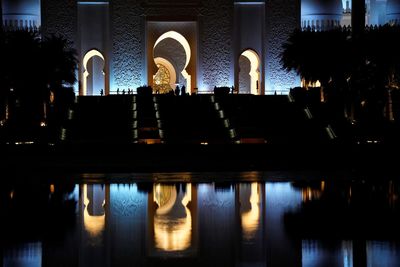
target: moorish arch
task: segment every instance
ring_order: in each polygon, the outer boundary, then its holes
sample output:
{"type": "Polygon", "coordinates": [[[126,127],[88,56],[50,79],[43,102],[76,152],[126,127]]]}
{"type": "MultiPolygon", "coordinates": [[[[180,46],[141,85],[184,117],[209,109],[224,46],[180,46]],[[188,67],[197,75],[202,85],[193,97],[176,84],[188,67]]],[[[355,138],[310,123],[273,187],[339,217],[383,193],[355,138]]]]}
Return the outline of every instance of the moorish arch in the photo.
{"type": "MultiPolygon", "coordinates": [[[[96,73],[90,73],[88,69],[88,64],[89,60],[94,59],[97,57],[102,60],[103,64],[101,68],[101,73],[104,83],[103,88],[100,88],[104,90],[106,89],[106,84],[105,73],[104,69],[106,64],[105,63],[105,59],[102,53],[95,49],[91,49],[93,50],[88,51],[83,58],[82,65],[83,72],[82,75],[82,90],[81,95],[85,96],[88,95],[88,79],[89,75],[93,75],[96,73]]],[[[95,93],[92,87],[91,94],[95,93]]],[[[93,87],[93,83],[92,81],[92,85],[93,87]]]]}
{"type": "Polygon", "coordinates": [[[259,95],[261,91],[260,88],[261,77],[260,76],[260,59],[258,55],[255,51],[251,49],[247,49],[240,54],[239,61],[239,66],[245,64],[246,64],[243,59],[247,59],[249,61],[250,65],[248,69],[249,73],[240,73],[244,70],[239,70],[239,93],[244,90],[250,93],[250,94],[259,95]],[[240,88],[240,85],[244,86],[249,88],[240,88]],[[248,80],[248,82],[245,81],[248,80]]]}
{"type": "Polygon", "coordinates": [[[153,48],[153,52],[159,43],[168,38],[174,39],[176,41],[182,46],[185,52],[186,57],[185,64],[183,70],[181,70],[181,74],[182,74],[186,81],[186,91],[190,94],[192,90],[191,85],[191,75],[187,72],[187,68],[189,64],[191,57],[191,49],[189,43],[185,37],[179,33],[175,31],[168,31],[163,34],[158,38],[154,44],[153,48]]]}

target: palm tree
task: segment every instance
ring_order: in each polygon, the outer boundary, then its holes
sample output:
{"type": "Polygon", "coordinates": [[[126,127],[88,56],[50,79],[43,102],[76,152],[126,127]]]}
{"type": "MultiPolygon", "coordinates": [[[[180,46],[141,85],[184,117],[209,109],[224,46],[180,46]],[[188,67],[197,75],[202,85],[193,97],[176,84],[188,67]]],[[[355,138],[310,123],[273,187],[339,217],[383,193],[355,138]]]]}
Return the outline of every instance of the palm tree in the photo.
{"type": "Polygon", "coordinates": [[[76,74],[77,65],[76,50],[72,48],[72,44],[68,40],[61,36],[51,35],[50,37],[46,37],[41,43],[43,78],[46,84],[52,89],[57,90],[63,87],[63,85],[69,85],[71,86],[77,81],[76,74]]]}

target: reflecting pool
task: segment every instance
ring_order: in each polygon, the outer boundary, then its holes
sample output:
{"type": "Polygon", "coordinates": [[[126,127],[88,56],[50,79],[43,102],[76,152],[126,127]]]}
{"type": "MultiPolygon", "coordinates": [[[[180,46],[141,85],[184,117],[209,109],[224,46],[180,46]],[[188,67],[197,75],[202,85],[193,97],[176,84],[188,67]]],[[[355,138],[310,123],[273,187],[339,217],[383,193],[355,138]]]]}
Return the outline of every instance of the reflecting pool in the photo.
{"type": "Polygon", "coordinates": [[[0,217],[2,222],[1,231],[1,266],[244,266],[400,266],[400,214],[399,203],[400,183],[395,179],[325,179],[321,178],[305,179],[267,179],[261,174],[243,175],[244,179],[227,179],[227,174],[205,174],[214,178],[200,180],[201,174],[161,174],[162,179],[137,175],[84,175],[79,179],[47,179],[36,182],[29,181],[9,182],[1,187],[0,217]]]}

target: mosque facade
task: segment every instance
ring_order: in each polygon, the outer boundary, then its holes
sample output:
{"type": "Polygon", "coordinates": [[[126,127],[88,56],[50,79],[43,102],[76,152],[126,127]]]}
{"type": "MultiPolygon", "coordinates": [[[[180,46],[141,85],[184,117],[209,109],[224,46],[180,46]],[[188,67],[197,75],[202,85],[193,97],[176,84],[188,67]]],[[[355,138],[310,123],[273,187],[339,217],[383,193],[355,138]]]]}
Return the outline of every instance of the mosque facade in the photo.
{"type": "MultiPolygon", "coordinates": [[[[77,75],[79,82],[75,88],[80,95],[98,95],[102,90],[106,94],[112,94],[124,90],[136,91],[139,86],[150,85],[161,93],[179,86],[185,86],[188,93],[205,93],[212,92],[215,86],[232,86],[240,93],[263,94],[286,94],[290,88],[300,85],[300,78],[294,73],[288,73],[281,68],[280,57],[283,44],[294,29],[308,26],[320,30],[330,29],[343,24],[344,13],[349,12],[349,6],[344,6],[341,0],[263,0],[243,1],[221,0],[109,0],[95,1],[81,0],[2,0],[2,19],[4,29],[28,28],[40,30],[44,35],[53,34],[62,34],[72,42],[78,53],[79,66],[77,75]]],[[[371,20],[378,22],[398,23],[400,16],[400,0],[368,0],[367,5],[371,20]]]]}

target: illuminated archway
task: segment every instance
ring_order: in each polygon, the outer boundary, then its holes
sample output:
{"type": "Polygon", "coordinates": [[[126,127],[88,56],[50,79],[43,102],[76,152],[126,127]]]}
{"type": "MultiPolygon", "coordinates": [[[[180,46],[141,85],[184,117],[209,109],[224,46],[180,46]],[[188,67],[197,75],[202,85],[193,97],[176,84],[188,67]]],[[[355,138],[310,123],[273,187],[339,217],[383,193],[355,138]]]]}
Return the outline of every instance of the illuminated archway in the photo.
{"type": "Polygon", "coordinates": [[[155,57],[154,60],[156,64],[159,69],[155,75],[153,75],[153,83],[154,83],[156,87],[157,85],[156,77],[160,70],[160,67],[158,66],[162,66],[168,71],[169,75],[169,79],[168,83],[172,90],[174,87],[176,83],[177,77],[175,69],[171,62],[164,58],[160,57],[155,57]]]}
{"type": "MultiPolygon", "coordinates": [[[[105,213],[101,215],[90,215],[88,209],[88,208],[90,201],[88,195],[87,184],[84,184],[83,187],[84,212],[83,217],[84,222],[84,226],[87,232],[93,237],[97,237],[104,230],[105,226],[105,213]]],[[[102,204],[103,208],[105,204],[105,199],[104,199],[102,204]]]]}
{"type": "Polygon", "coordinates": [[[185,65],[181,73],[186,80],[187,81],[186,90],[190,95],[191,91],[191,77],[186,70],[186,69],[189,64],[191,57],[191,51],[190,46],[188,42],[184,36],[179,33],[175,31],[168,31],[160,36],[156,41],[154,45],[153,50],[154,50],[159,43],[165,39],[170,38],[175,40],[180,43],[183,47],[185,51],[186,56],[186,60],[185,65]]]}
{"type": "MultiPolygon", "coordinates": [[[[82,95],[87,95],[87,79],[90,73],[88,72],[87,67],[88,61],[94,57],[99,57],[103,60],[104,64],[103,68],[104,68],[105,64],[105,59],[103,55],[97,50],[96,49],[92,49],[86,53],[83,59],[82,65],[83,69],[82,86],[82,95]]],[[[104,69],[103,69],[102,73],[104,77],[105,75],[104,69]]],[[[103,89],[105,90],[105,85],[103,89]]]]}
{"type": "Polygon", "coordinates": [[[260,89],[260,71],[259,73],[260,62],[258,54],[253,50],[249,49],[247,49],[240,55],[246,57],[250,62],[250,73],[249,71],[250,79],[250,93],[255,95],[259,95],[261,90],[260,89]]]}

